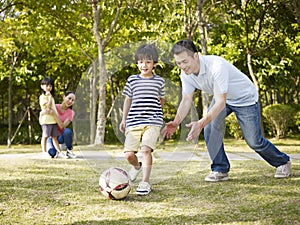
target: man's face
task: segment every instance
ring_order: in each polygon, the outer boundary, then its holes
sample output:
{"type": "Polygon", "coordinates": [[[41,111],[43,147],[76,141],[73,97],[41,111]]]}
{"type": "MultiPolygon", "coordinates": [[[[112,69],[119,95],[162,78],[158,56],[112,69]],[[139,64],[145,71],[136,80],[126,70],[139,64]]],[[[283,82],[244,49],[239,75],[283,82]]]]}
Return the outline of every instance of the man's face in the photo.
{"type": "Polygon", "coordinates": [[[199,64],[198,53],[195,53],[192,55],[185,51],[182,52],[178,54],[174,54],[175,61],[178,67],[184,71],[184,73],[188,75],[193,73],[194,74],[198,74],[199,72],[200,67],[199,64]]]}

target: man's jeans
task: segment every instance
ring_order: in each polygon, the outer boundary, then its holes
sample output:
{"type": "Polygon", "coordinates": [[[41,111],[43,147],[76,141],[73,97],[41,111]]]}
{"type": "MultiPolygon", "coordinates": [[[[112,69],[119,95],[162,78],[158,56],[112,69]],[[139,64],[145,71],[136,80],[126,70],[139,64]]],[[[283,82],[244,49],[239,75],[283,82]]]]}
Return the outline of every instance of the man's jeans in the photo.
{"type": "MultiPolygon", "coordinates": [[[[58,141],[60,145],[61,144],[65,143],[68,150],[72,150],[74,148],[72,147],[73,141],[73,133],[71,129],[66,127],[58,137],[58,141]]],[[[50,150],[55,150],[55,148],[53,144],[52,138],[50,136],[47,140],[47,147],[46,145],[47,152],[52,151],[50,150]]]]}
{"type": "MultiPolygon", "coordinates": [[[[266,161],[272,166],[277,167],[287,163],[289,160],[289,156],[284,153],[279,151],[274,145],[262,136],[262,132],[260,124],[260,107],[259,102],[255,104],[250,106],[243,107],[239,107],[231,106],[227,104],[224,110],[212,121],[204,128],[204,135],[209,154],[212,161],[211,167],[212,171],[223,172],[228,172],[230,169],[230,164],[228,159],[225,153],[224,148],[223,140],[225,131],[225,118],[234,111],[243,134],[245,140],[249,147],[253,149],[256,152],[266,161]]],[[[209,108],[211,108],[214,102],[213,100],[209,108]]]]}

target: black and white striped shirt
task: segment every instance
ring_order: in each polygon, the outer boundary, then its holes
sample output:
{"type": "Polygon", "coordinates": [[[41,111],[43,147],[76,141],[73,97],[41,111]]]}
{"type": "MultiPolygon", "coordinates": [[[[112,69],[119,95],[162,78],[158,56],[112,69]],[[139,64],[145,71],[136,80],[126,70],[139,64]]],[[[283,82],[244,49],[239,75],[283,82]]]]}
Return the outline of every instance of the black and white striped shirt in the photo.
{"type": "Polygon", "coordinates": [[[160,98],[165,98],[165,91],[164,89],[165,83],[164,79],[157,75],[153,75],[153,77],[149,78],[143,78],[138,75],[131,75],[127,80],[126,84],[122,93],[123,95],[128,97],[132,99],[131,105],[126,120],[126,127],[130,127],[142,125],[146,125],[163,126],[163,115],[162,108],[160,102],[160,98]]]}

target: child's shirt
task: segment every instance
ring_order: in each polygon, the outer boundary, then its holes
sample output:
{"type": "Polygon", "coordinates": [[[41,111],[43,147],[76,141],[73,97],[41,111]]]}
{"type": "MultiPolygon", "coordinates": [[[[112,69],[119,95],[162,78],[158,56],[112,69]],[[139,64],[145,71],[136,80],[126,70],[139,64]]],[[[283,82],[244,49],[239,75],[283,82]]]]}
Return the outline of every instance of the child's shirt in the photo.
{"type": "Polygon", "coordinates": [[[163,126],[163,116],[162,107],[160,101],[161,98],[165,98],[165,93],[164,86],[165,88],[165,83],[164,79],[157,75],[153,75],[153,77],[149,78],[143,78],[138,75],[131,75],[127,80],[125,87],[122,93],[122,95],[126,96],[132,99],[131,105],[126,119],[126,127],[130,127],[144,125],[163,126]]]}
{"type": "MultiPolygon", "coordinates": [[[[42,114],[40,113],[39,121],[41,125],[46,124],[56,124],[57,122],[54,117],[50,114],[42,114]]],[[[42,94],[39,98],[39,103],[42,111],[47,109],[46,104],[48,103],[49,95],[42,94]]],[[[57,114],[54,98],[52,97],[51,109],[57,114]]]]}

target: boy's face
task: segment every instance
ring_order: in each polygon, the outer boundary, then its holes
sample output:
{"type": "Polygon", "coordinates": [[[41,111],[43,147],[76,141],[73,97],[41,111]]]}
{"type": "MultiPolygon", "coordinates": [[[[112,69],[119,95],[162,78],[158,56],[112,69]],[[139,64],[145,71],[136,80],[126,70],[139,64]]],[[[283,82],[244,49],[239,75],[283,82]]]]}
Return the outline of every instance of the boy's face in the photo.
{"type": "Polygon", "coordinates": [[[178,54],[174,54],[175,61],[177,65],[184,73],[188,75],[193,73],[193,74],[197,75],[199,72],[200,68],[198,56],[198,53],[194,53],[193,55],[187,53],[189,52],[186,51],[184,51],[178,54]]]}
{"type": "Polygon", "coordinates": [[[147,77],[154,75],[152,73],[153,68],[157,65],[156,64],[153,60],[147,59],[142,59],[144,60],[139,60],[137,61],[137,65],[140,71],[142,76],[147,77]]]}
{"type": "Polygon", "coordinates": [[[45,91],[47,93],[51,92],[52,88],[52,85],[50,84],[42,84],[41,87],[41,89],[45,91]]]}

